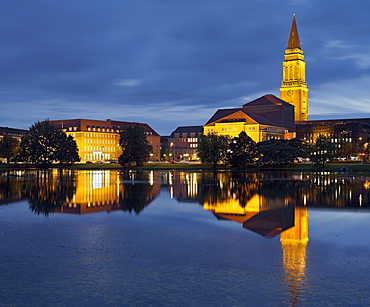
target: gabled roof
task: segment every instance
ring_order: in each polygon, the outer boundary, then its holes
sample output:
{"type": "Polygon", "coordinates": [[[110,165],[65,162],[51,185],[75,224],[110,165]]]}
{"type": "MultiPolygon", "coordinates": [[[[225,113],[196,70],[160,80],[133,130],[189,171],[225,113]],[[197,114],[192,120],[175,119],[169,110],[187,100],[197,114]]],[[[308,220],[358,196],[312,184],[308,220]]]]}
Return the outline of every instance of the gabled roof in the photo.
{"type": "Polygon", "coordinates": [[[258,123],[263,125],[280,126],[282,125],[278,123],[265,116],[264,114],[248,112],[243,112],[246,114],[258,123]]]}
{"type": "Polygon", "coordinates": [[[297,49],[295,48],[301,49],[300,41],[297,28],[296,19],[294,14],[291,28],[290,35],[288,40],[288,44],[287,48],[290,49],[297,49]]]}
{"type": "Polygon", "coordinates": [[[207,126],[210,123],[214,122],[222,118],[232,114],[238,111],[240,111],[243,109],[239,108],[235,108],[231,109],[218,109],[215,113],[208,121],[206,124],[207,126]]]}
{"type": "Polygon", "coordinates": [[[171,134],[171,135],[175,133],[202,133],[203,131],[203,126],[179,126],[181,127],[177,127],[171,134]]]}
{"type": "Polygon", "coordinates": [[[243,107],[245,106],[250,107],[248,106],[261,105],[265,105],[269,104],[282,105],[292,106],[291,104],[283,100],[282,100],[271,94],[269,94],[263,96],[243,105],[243,107]]]}
{"type": "Polygon", "coordinates": [[[159,136],[159,134],[152,128],[147,124],[146,123],[128,122],[111,120],[111,125],[116,129],[120,129],[123,127],[128,127],[137,125],[141,126],[144,130],[145,133],[149,133],[148,132],[153,136],[159,136]]]}

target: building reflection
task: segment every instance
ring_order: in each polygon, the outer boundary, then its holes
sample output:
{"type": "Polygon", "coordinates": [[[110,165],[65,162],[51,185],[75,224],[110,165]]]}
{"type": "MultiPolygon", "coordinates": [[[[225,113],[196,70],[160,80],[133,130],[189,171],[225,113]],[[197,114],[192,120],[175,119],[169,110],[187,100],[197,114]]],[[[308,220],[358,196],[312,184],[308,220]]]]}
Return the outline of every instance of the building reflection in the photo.
{"type": "Polygon", "coordinates": [[[93,170],[95,171],[80,171],[76,174],[74,183],[75,187],[75,192],[72,197],[72,198],[65,201],[57,212],[71,213],[78,214],[83,214],[104,211],[109,212],[120,209],[119,202],[119,195],[122,191],[122,185],[120,185],[119,172],[117,171],[93,170]]]}
{"type": "Polygon", "coordinates": [[[47,216],[51,213],[60,213],[83,214],[105,211],[109,213],[117,210],[121,210],[138,214],[147,206],[149,205],[160,192],[160,173],[148,172],[125,172],[102,170],[83,171],[57,170],[2,172],[0,175],[0,205],[22,200],[26,199],[29,203],[30,210],[37,214],[42,214],[47,216]]]}
{"type": "Polygon", "coordinates": [[[204,172],[200,173],[188,172],[169,172],[165,174],[163,183],[168,186],[171,197],[181,201],[187,201],[197,202],[203,206],[205,204],[210,205],[224,201],[237,201],[241,207],[252,206],[251,198],[257,194],[264,199],[262,207],[271,208],[286,206],[291,204],[300,206],[317,207],[352,208],[370,208],[370,177],[343,177],[333,176],[329,173],[324,172],[301,174],[278,173],[274,172],[204,172]]]}
{"type": "Polygon", "coordinates": [[[223,199],[218,203],[204,203],[204,209],[210,211],[220,220],[231,220],[240,223],[244,228],[254,232],[264,237],[274,237],[279,234],[282,250],[282,260],[288,289],[290,294],[292,306],[296,306],[299,300],[299,296],[305,282],[306,260],[306,254],[308,238],[308,208],[305,206],[295,206],[291,204],[284,205],[288,201],[274,199],[274,205],[268,205],[268,199],[256,193],[249,200],[243,207],[238,199],[232,198],[228,200],[223,199]]]}
{"type": "Polygon", "coordinates": [[[159,179],[155,180],[153,172],[147,173],[110,171],[98,171],[86,171],[78,172],[75,183],[76,187],[76,191],[71,200],[64,203],[58,212],[82,214],[104,211],[108,213],[118,210],[133,212],[139,214],[145,207],[149,205],[160,192],[160,184],[159,179]]]}
{"type": "MultiPolygon", "coordinates": [[[[160,193],[160,186],[168,190],[171,197],[183,202],[193,202],[198,203],[214,213],[220,219],[227,219],[236,220],[242,223],[246,222],[243,227],[263,232],[262,228],[258,230],[257,223],[261,225],[263,219],[276,219],[279,214],[288,214],[280,212],[290,206],[295,206],[345,208],[370,208],[370,179],[366,177],[336,177],[324,172],[309,174],[302,174],[251,172],[147,172],[94,170],[89,171],[46,170],[44,171],[5,171],[0,173],[0,205],[27,199],[35,213],[59,212],[81,214],[103,211],[110,212],[117,210],[139,213],[160,193]],[[266,213],[265,210],[282,209],[266,213]]],[[[288,225],[285,221],[280,227],[282,232],[288,225]]]]}

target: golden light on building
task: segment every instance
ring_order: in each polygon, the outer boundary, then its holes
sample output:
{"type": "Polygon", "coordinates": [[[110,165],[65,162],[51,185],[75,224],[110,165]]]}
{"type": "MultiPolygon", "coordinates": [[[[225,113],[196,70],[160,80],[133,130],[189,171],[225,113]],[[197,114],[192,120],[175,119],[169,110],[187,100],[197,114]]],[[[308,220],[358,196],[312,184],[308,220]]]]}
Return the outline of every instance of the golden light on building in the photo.
{"type": "Polygon", "coordinates": [[[65,131],[67,135],[71,135],[77,143],[77,145],[81,162],[89,161],[94,162],[100,161],[104,162],[109,161],[117,161],[122,152],[122,150],[119,144],[120,135],[120,131],[122,128],[138,124],[142,126],[148,142],[152,147],[151,159],[156,160],[160,160],[160,137],[149,125],[142,123],[137,123],[108,120],[104,121],[99,120],[79,119],[74,119],[70,120],[55,120],[49,122],[65,131]]]}
{"type": "Polygon", "coordinates": [[[308,89],[306,79],[306,64],[304,60],[303,50],[302,50],[297,28],[296,19],[293,15],[293,19],[287,47],[284,57],[283,66],[283,77],[280,92],[280,97],[281,99],[290,103],[295,106],[295,113],[294,117],[295,121],[308,121],[308,89]]]}

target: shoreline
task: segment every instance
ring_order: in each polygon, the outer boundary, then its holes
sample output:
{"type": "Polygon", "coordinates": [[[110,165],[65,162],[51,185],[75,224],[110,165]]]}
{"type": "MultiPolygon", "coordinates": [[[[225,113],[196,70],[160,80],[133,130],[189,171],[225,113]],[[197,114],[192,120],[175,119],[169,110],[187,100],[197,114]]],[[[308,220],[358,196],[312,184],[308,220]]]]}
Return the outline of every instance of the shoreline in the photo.
{"type": "Polygon", "coordinates": [[[166,163],[146,163],[141,167],[132,166],[128,167],[123,167],[117,163],[86,164],[82,163],[80,164],[76,164],[69,166],[54,165],[49,167],[41,167],[33,165],[14,165],[0,164],[0,170],[19,170],[42,169],[58,168],[72,170],[151,170],[168,171],[172,170],[177,171],[234,171],[238,172],[255,171],[272,171],[307,172],[324,172],[348,174],[361,173],[359,174],[370,173],[370,164],[356,163],[327,163],[324,168],[320,167],[316,167],[310,163],[296,163],[288,165],[285,167],[259,167],[253,166],[241,169],[220,165],[214,168],[210,165],[204,164],[178,163],[174,164],[166,163]]]}

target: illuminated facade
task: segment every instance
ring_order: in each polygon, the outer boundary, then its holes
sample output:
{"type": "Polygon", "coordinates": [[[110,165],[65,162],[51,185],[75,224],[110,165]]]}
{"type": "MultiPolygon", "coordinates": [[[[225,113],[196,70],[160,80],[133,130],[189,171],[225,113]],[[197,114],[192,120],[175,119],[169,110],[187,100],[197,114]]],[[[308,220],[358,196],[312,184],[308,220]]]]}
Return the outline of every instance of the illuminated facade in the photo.
{"type": "Polygon", "coordinates": [[[180,159],[189,160],[193,160],[197,159],[197,155],[198,137],[203,131],[203,126],[184,126],[183,127],[179,127],[174,131],[173,131],[168,139],[168,155],[171,155],[176,160],[180,159]]]}
{"type": "Polygon", "coordinates": [[[265,95],[242,106],[242,108],[228,109],[219,109],[210,119],[203,128],[204,134],[215,133],[222,135],[228,135],[232,137],[236,137],[243,131],[256,142],[260,142],[274,138],[277,139],[291,139],[295,137],[294,128],[294,106],[272,95],[265,95]]]}
{"type": "Polygon", "coordinates": [[[296,136],[310,144],[314,144],[317,138],[322,135],[326,136],[336,147],[340,146],[341,142],[351,143],[356,145],[359,156],[365,156],[369,145],[370,127],[370,118],[361,118],[357,119],[349,119],[327,120],[317,120],[300,122],[296,123],[296,136]]]}
{"type": "Polygon", "coordinates": [[[308,121],[308,89],[306,79],[306,64],[304,60],[303,49],[302,51],[295,17],[294,15],[288,42],[287,48],[285,52],[283,64],[283,78],[280,90],[280,97],[281,99],[295,106],[294,117],[295,121],[308,121]]]}
{"type": "Polygon", "coordinates": [[[116,161],[122,153],[121,147],[119,146],[120,130],[125,127],[132,126],[137,124],[143,127],[147,139],[149,143],[153,148],[153,152],[151,154],[151,160],[160,160],[160,136],[148,125],[144,123],[140,123],[115,121],[109,119],[105,121],[84,119],[73,119],[71,120],[55,120],[50,122],[56,126],[64,130],[67,134],[72,136],[76,141],[79,151],[81,162],[92,161],[90,162],[103,161],[116,161]]]}

